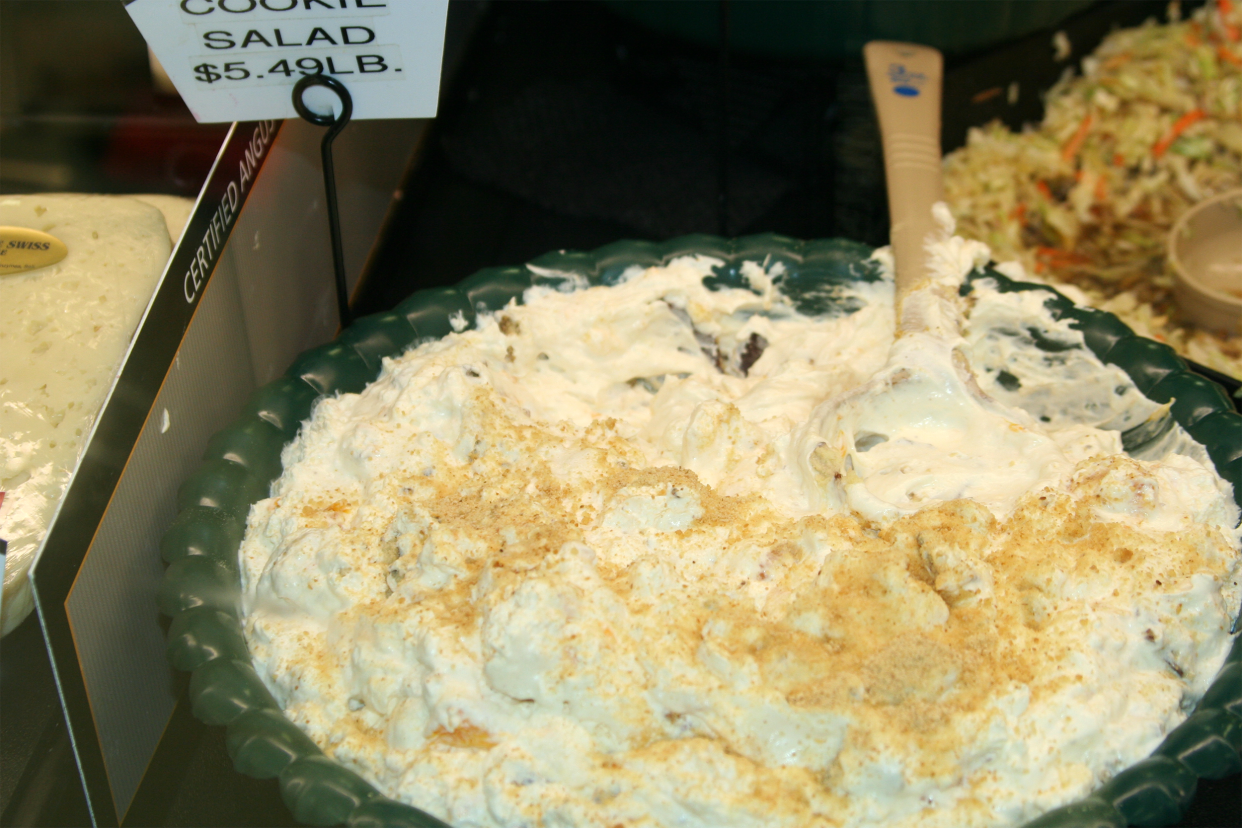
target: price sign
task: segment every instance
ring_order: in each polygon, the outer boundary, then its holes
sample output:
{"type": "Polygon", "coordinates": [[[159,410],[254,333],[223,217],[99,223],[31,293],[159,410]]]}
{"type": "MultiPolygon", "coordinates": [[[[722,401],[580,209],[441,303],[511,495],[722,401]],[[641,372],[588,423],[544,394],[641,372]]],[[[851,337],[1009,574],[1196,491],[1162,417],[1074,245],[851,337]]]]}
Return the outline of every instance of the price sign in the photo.
{"type": "MultiPolygon", "coordinates": [[[[203,123],[296,117],[291,98],[292,87],[303,76],[321,73],[336,77],[351,91],[355,119],[435,116],[448,0],[127,0],[127,10],[197,120],[203,123]]],[[[336,98],[324,89],[310,89],[304,100],[312,109],[327,114],[336,98]]]]}

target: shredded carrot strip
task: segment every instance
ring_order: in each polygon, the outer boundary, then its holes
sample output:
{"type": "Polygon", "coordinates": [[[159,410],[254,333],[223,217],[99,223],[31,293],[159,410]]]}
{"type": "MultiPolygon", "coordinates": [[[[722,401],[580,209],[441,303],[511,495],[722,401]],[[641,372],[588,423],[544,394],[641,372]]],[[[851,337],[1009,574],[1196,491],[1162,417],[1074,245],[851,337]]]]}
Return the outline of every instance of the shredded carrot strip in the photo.
{"type": "Polygon", "coordinates": [[[1092,113],[1088,112],[1073,135],[1062,148],[1062,158],[1066,161],[1070,161],[1078,155],[1089,131],[1093,120],[1092,113]]]}
{"type": "Polygon", "coordinates": [[[1010,218],[1015,219],[1020,225],[1024,221],[1027,209],[1025,203],[1019,202],[1010,213],[1010,218]]]}
{"type": "Polygon", "coordinates": [[[1089,257],[1077,252],[1044,246],[1036,247],[1036,253],[1038,257],[1053,266],[1071,264],[1084,264],[1090,261],[1089,257]]]}
{"type": "Polygon", "coordinates": [[[1054,199],[1049,185],[1043,180],[1036,181],[1036,187],[1040,194],[1050,201],[1054,199]]]}
{"type": "Polygon", "coordinates": [[[1228,39],[1236,43],[1238,39],[1238,27],[1234,25],[1230,19],[1233,15],[1233,4],[1232,0],[1216,0],[1216,9],[1221,12],[1221,29],[1225,30],[1225,35],[1228,39]]]}
{"type": "Polygon", "coordinates": [[[1155,158],[1161,158],[1178,138],[1183,133],[1193,124],[1206,117],[1206,113],[1200,109],[1195,109],[1181,116],[1164,136],[1153,146],[1152,153],[1155,158]]]}
{"type": "Polygon", "coordinates": [[[1242,66],[1242,57],[1240,57],[1223,44],[1218,46],[1217,55],[1223,60],[1236,66],[1242,66]]]}
{"type": "Polygon", "coordinates": [[[1193,48],[1197,47],[1202,44],[1202,41],[1196,32],[1192,31],[1186,34],[1184,40],[1187,45],[1193,48]]]}
{"type": "Polygon", "coordinates": [[[977,104],[985,102],[990,99],[1001,95],[1004,90],[999,85],[979,92],[971,97],[971,102],[977,104]]]}
{"type": "Polygon", "coordinates": [[[1237,42],[1242,36],[1242,32],[1237,25],[1230,23],[1226,18],[1233,14],[1233,3],[1229,0],[1217,0],[1217,6],[1226,38],[1232,42],[1237,42]]]}
{"type": "Polygon", "coordinates": [[[1104,175],[1100,175],[1097,179],[1094,190],[1094,200],[1100,202],[1105,201],[1108,193],[1108,183],[1106,178],[1104,175]]]}
{"type": "Polygon", "coordinates": [[[1113,165],[1116,166],[1121,167],[1125,166],[1125,160],[1123,156],[1119,153],[1114,153],[1112,160],[1113,165]]]}
{"type": "Polygon", "coordinates": [[[1113,56],[1102,63],[1102,68],[1110,70],[1121,66],[1130,61],[1133,57],[1131,53],[1127,52],[1123,52],[1113,56]]]}

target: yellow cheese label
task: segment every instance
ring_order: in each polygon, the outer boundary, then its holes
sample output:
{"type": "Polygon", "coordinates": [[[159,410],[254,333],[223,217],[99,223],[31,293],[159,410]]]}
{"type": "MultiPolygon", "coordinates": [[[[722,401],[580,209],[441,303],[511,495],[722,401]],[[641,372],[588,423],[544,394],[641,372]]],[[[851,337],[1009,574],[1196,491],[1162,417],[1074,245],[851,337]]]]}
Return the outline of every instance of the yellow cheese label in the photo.
{"type": "Polygon", "coordinates": [[[0,226],[0,276],[23,272],[55,264],[66,257],[68,250],[65,244],[50,234],[24,227],[0,226]]]}

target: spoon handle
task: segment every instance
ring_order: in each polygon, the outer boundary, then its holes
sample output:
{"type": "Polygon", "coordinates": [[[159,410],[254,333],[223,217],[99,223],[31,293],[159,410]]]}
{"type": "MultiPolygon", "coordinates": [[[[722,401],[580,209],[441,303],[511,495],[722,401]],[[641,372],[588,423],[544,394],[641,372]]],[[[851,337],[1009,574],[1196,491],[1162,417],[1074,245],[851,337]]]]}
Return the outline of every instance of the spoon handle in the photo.
{"type": "Polygon", "coordinates": [[[896,270],[896,306],[900,315],[903,298],[927,279],[925,240],[937,228],[931,212],[933,204],[943,199],[940,138],[943,59],[939,50],[916,44],[873,40],[864,46],[864,56],[871,95],[877,111],[882,139],[891,229],[890,234],[896,270]]]}

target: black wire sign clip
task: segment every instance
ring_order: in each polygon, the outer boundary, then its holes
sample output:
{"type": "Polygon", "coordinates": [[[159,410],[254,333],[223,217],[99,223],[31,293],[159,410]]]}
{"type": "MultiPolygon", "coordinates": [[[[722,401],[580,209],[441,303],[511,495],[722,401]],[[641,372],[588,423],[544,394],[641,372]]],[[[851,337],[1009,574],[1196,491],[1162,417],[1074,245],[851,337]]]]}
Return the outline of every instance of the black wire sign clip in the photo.
{"type": "Polygon", "coordinates": [[[338,202],[332,152],[332,143],[348,123],[352,115],[352,97],[344,85],[334,77],[318,73],[303,77],[295,84],[292,95],[292,102],[299,116],[310,123],[328,128],[321,141],[321,156],[333,258],[338,310],[341,328],[347,327],[352,322],[344,262],[338,202]],[[341,100],[341,112],[337,118],[331,114],[321,115],[308,108],[302,99],[305,93],[311,86],[322,86],[328,88],[341,100]]]}

